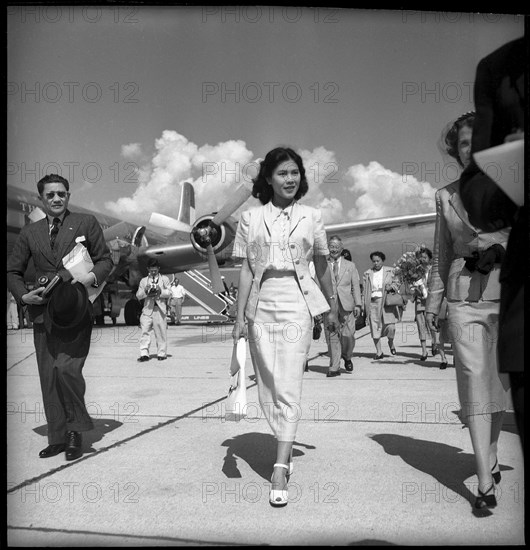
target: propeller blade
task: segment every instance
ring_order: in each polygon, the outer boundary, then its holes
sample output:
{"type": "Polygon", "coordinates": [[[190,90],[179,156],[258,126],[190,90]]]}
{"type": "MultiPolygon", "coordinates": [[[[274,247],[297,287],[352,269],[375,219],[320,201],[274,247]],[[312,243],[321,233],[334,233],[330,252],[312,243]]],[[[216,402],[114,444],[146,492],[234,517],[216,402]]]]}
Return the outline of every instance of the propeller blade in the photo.
{"type": "Polygon", "coordinates": [[[136,230],[133,236],[132,243],[135,246],[140,247],[144,238],[144,235],[146,230],[146,226],[139,226],[136,230]]]}
{"type": "Polygon", "coordinates": [[[191,232],[192,228],[189,224],[180,221],[171,217],[155,212],[153,212],[150,217],[148,225],[151,230],[162,233],[167,236],[172,234],[177,231],[188,233],[191,232]]]}
{"type": "Polygon", "coordinates": [[[211,244],[207,245],[208,261],[213,292],[217,294],[223,292],[225,289],[221,277],[220,271],[215,254],[213,248],[211,244]]]}
{"type": "Polygon", "coordinates": [[[230,197],[228,200],[215,215],[212,221],[213,224],[220,225],[238,209],[243,204],[250,198],[252,190],[243,184],[241,184],[230,197]]]}

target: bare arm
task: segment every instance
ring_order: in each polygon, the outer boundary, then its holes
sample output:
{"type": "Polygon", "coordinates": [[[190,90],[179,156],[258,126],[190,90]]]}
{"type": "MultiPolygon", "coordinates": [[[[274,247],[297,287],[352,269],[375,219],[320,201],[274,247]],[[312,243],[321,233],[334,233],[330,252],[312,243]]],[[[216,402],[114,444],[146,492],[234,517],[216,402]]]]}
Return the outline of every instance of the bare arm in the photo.
{"type": "Polygon", "coordinates": [[[249,297],[253,279],[253,274],[248,263],[248,259],[244,259],[241,267],[238,284],[237,311],[236,321],[232,334],[235,343],[241,337],[248,338],[247,329],[245,323],[245,310],[249,297]]]}
{"type": "Polygon", "coordinates": [[[328,326],[331,331],[335,331],[338,326],[338,302],[333,290],[333,285],[329,265],[325,256],[320,255],[314,256],[313,261],[314,262],[316,275],[323,293],[330,307],[330,311],[326,317],[328,326]]]}

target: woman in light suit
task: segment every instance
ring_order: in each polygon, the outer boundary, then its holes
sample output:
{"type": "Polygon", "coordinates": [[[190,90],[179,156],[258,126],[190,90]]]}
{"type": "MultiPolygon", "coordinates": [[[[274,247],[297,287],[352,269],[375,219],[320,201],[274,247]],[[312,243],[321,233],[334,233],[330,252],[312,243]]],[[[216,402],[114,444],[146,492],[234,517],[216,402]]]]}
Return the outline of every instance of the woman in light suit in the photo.
{"type": "MultiPolygon", "coordinates": [[[[476,461],[478,481],[478,496],[475,503],[475,508],[487,508],[495,506],[494,482],[499,482],[501,477],[497,456],[497,443],[501,429],[508,388],[507,376],[498,373],[497,356],[497,342],[500,295],[499,275],[501,262],[509,233],[509,228],[487,234],[471,225],[461,200],[459,180],[439,189],[436,193],[436,219],[433,263],[426,307],[426,321],[432,328],[437,329],[437,315],[445,292],[448,304],[448,331],[453,346],[462,421],[468,425],[476,461]]],[[[469,163],[474,113],[466,113],[455,121],[445,138],[447,153],[454,157],[463,169],[469,163]]]]}
{"type": "Polygon", "coordinates": [[[388,338],[388,342],[391,354],[396,355],[396,350],[394,346],[395,328],[395,323],[401,319],[402,309],[397,306],[385,306],[386,297],[388,292],[399,292],[400,285],[395,278],[393,268],[383,265],[386,258],[383,252],[376,251],[369,254],[374,266],[363,274],[364,304],[366,319],[369,324],[376,351],[375,360],[383,359],[384,355],[382,351],[380,339],[385,334],[388,338]]]}
{"type": "Polygon", "coordinates": [[[237,316],[233,332],[234,342],[243,337],[248,339],[253,366],[256,374],[260,404],[278,442],[277,457],[271,481],[270,504],[274,506],[285,506],[288,500],[287,482],[292,470],[292,447],[301,413],[301,396],[303,372],[312,337],[312,318],[330,310],[327,320],[333,331],[337,324],[337,302],[327,261],[328,250],[325,230],[318,210],[296,202],[309,190],[301,157],[290,148],[279,147],[270,151],[260,165],[259,173],[253,181],[253,196],[259,199],[262,205],[244,212],[239,220],[233,251],[234,257],[243,258],[238,287],[237,316]],[[322,292],[311,276],[309,265],[312,259],[322,292]]]}

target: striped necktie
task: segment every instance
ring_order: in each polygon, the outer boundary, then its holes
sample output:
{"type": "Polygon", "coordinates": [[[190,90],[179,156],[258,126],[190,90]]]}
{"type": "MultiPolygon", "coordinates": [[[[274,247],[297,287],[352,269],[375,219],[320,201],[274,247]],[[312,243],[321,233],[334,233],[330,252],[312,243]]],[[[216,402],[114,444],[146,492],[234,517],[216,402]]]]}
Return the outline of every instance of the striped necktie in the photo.
{"type": "Polygon", "coordinates": [[[333,271],[335,279],[336,281],[338,277],[338,270],[339,272],[338,265],[338,260],[335,260],[333,263],[333,271]]]}
{"type": "Polygon", "coordinates": [[[52,228],[50,232],[50,245],[52,250],[53,250],[56,238],[59,231],[60,219],[56,217],[56,218],[53,219],[53,224],[52,228]]]}

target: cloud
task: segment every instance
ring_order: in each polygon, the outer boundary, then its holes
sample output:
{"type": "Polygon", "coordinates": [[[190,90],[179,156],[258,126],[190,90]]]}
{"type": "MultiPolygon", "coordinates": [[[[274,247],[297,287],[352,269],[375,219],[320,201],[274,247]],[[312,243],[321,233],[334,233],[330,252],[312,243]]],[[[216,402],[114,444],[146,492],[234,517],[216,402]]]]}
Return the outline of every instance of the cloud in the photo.
{"type": "MultiPolygon", "coordinates": [[[[205,144],[199,146],[174,130],[164,130],[160,138],[155,140],[155,152],[149,160],[143,155],[141,143],[132,143],[122,146],[122,154],[128,158],[135,158],[140,164],[136,172],[138,184],[132,195],[104,204],[107,208],[121,218],[146,225],[152,212],[156,212],[173,217],[177,217],[182,183],[190,180],[195,190],[197,217],[209,213],[218,211],[241,183],[250,188],[257,169],[253,154],[242,140],[228,140],[215,145],[205,144]]],[[[366,166],[359,164],[351,166],[344,172],[340,171],[334,152],[320,146],[310,150],[297,150],[303,160],[310,191],[302,199],[302,203],[321,209],[323,222],[327,224],[434,211],[434,198],[435,190],[428,182],[420,182],[410,175],[406,176],[390,171],[374,160],[366,166]]],[[[234,212],[237,219],[241,211],[259,203],[256,199],[251,198],[234,212]]]]}
{"type": "Polygon", "coordinates": [[[324,223],[334,223],[342,220],[343,216],[343,206],[340,200],[326,197],[322,189],[322,185],[339,184],[339,177],[338,164],[336,160],[335,153],[320,146],[311,151],[307,150],[299,150],[298,153],[302,158],[306,172],[306,178],[308,181],[309,190],[302,200],[303,203],[320,209],[322,213],[322,218],[324,223]]]}
{"type": "MultiPolygon", "coordinates": [[[[197,215],[199,216],[219,209],[232,192],[242,183],[247,182],[256,173],[252,171],[252,152],[248,150],[244,141],[238,140],[230,140],[213,146],[208,144],[199,146],[175,131],[164,130],[161,137],[155,140],[155,153],[151,160],[138,169],[138,185],[132,196],[119,198],[115,201],[107,202],[105,206],[120,217],[133,220],[138,223],[146,224],[152,212],[157,212],[173,217],[177,216],[180,199],[181,186],[184,181],[191,181],[195,189],[197,215]]],[[[142,150],[138,143],[122,147],[122,153],[133,154],[142,150]]]]}
{"type": "Polygon", "coordinates": [[[346,183],[351,182],[349,189],[353,196],[354,206],[347,212],[347,218],[351,220],[359,220],[431,212],[435,210],[435,201],[434,197],[436,190],[427,182],[420,182],[410,175],[404,176],[386,169],[376,161],[372,161],[366,166],[359,164],[349,167],[345,175],[346,183]]]}
{"type": "Polygon", "coordinates": [[[131,159],[136,159],[141,157],[143,153],[142,154],[141,143],[131,143],[126,145],[122,145],[121,149],[121,153],[124,158],[131,159]]]}

